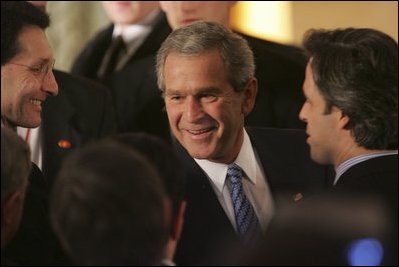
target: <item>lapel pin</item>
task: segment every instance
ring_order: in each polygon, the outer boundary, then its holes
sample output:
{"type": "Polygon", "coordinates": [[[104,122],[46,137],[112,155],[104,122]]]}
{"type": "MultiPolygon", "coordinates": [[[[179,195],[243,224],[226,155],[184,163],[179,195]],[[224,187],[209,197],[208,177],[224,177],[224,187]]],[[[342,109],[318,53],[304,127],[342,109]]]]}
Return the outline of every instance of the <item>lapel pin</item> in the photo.
{"type": "Polygon", "coordinates": [[[303,194],[301,193],[297,193],[293,195],[293,198],[294,202],[297,202],[301,200],[302,198],[303,200],[303,194]]]}
{"type": "Polygon", "coordinates": [[[58,141],[58,146],[63,149],[67,149],[71,148],[72,145],[70,141],[63,139],[62,139],[58,141]]]}

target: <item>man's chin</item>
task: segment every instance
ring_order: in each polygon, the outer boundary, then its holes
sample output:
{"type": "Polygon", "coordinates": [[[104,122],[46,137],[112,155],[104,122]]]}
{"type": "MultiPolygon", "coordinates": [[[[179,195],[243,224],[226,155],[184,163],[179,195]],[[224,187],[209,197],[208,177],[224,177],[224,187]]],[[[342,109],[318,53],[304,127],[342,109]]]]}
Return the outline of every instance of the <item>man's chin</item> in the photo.
{"type": "Polygon", "coordinates": [[[40,126],[41,124],[41,119],[33,121],[29,121],[25,123],[22,123],[19,125],[20,124],[16,125],[22,127],[27,128],[36,128],[40,126]]]}
{"type": "Polygon", "coordinates": [[[190,156],[196,159],[209,159],[210,157],[210,153],[204,151],[204,148],[194,149],[187,149],[186,147],[187,152],[191,155],[190,156]]]}

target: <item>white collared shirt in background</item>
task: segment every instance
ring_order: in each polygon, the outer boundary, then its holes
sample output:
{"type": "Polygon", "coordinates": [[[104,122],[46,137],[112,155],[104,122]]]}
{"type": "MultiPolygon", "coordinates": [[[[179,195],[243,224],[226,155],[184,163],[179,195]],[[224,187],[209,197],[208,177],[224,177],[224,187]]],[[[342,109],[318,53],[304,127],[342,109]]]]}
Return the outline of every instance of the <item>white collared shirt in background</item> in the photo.
{"type": "Polygon", "coordinates": [[[137,50],[143,43],[151,32],[156,21],[157,16],[161,11],[158,9],[149,14],[143,21],[139,23],[126,26],[123,27],[123,31],[121,26],[116,24],[113,31],[112,38],[114,39],[121,35],[126,45],[127,51],[126,55],[123,56],[118,62],[116,66],[115,70],[118,71],[122,69],[137,50]]]}

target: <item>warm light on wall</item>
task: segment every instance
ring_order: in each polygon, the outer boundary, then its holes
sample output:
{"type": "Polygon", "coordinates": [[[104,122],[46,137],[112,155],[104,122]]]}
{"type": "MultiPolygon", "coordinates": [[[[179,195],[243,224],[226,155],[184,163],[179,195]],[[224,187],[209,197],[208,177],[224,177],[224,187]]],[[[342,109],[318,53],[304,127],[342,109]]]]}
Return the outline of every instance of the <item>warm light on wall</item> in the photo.
{"type": "Polygon", "coordinates": [[[249,35],[284,43],[293,43],[292,13],[291,1],[238,1],[236,5],[232,8],[231,26],[238,31],[249,35]]]}

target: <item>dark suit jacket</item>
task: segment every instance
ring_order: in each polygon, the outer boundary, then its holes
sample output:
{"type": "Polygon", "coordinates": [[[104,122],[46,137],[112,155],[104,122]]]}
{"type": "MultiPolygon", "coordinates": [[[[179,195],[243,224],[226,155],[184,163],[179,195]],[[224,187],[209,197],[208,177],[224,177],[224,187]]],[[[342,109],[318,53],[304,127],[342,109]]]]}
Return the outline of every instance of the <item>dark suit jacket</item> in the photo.
{"type": "MultiPolygon", "coordinates": [[[[187,207],[182,236],[177,249],[175,261],[179,265],[186,265],[209,264],[208,259],[216,255],[222,255],[227,244],[220,244],[225,240],[229,240],[231,246],[234,243],[238,244],[235,231],[218,200],[210,183],[207,176],[183,148],[177,144],[178,152],[186,169],[188,177],[187,192],[187,207]]],[[[309,149],[305,141],[306,134],[299,130],[286,130],[262,128],[248,128],[247,130],[253,146],[257,152],[267,178],[267,182],[274,197],[279,195],[292,201],[293,195],[300,192],[304,194],[317,192],[327,187],[326,169],[312,162],[309,156],[309,149]]]]}
{"type": "Polygon", "coordinates": [[[254,53],[256,70],[255,76],[258,80],[258,93],[254,109],[246,119],[246,126],[253,126],[272,127],[281,128],[305,128],[305,124],[299,120],[298,115],[301,107],[304,102],[302,87],[305,73],[306,59],[302,50],[295,47],[280,44],[240,34],[247,40],[254,53]]]}
{"type": "MultiPolygon", "coordinates": [[[[155,56],[162,43],[171,31],[171,30],[162,11],[156,21],[153,30],[144,42],[132,56],[124,67],[109,77],[104,83],[111,91],[116,109],[118,128],[118,132],[137,131],[143,131],[160,137],[170,142],[170,136],[166,114],[164,111],[164,104],[156,82],[155,67],[155,56]]],[[[86,47],[77,58],[72,69],[73,73],[85,76],[92,79],[97,79],[96,75],[102,61],[104,55],[111,43],[113,28],[113,24],[106,29],[100,32],[86,47]]]]}
{"type": "Polygon", "coordinates": [[[398,189],[398,155],[390,155],[388,156],[382,156],[364,161],[353,166],[343,173],[333,188],[333,192],[354,194],[362,196],[375,197],[383,203],[387,208],[387,216],[390,223],[388,226],[389,228],[388,246],[385,251],[384,260],[383,265],[398,265],[398,189]]]}
{"type": "Polygon", "coordinates": [[[54,74],[59,87],[59,92],[58,96],[48,98],[44,105],[42,114],[43,152],[43,171],[44,175],[51,185],[61,165],[63,158],[72,150],[85,144],[102,137],[116,132],[115,113],[109,92],[105,87],[88,79],[76,76],[63,72],[54,70],[54,74]],[[65,140],[69,142],[72,147],[66,148],[59,145],[59,140],[65,140]]]}
{"type": "MultiPolygon", "coordinates": [[[[333,188],[334,191],[349,191],[354,193],[358,193],[370,195],[374,195],[384,200],[386,204],[393,208],[398,206],[398,155],[390,155],[375,158],[364,161],[353,166],[343,173],[333,188]]],[[[397,208],[395,210],[397,214],[397,208]]]]}

